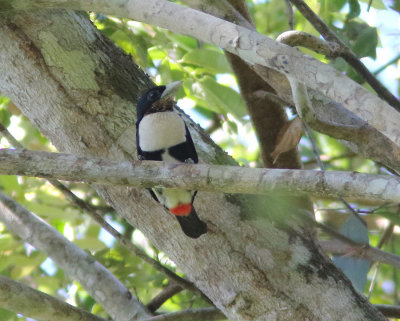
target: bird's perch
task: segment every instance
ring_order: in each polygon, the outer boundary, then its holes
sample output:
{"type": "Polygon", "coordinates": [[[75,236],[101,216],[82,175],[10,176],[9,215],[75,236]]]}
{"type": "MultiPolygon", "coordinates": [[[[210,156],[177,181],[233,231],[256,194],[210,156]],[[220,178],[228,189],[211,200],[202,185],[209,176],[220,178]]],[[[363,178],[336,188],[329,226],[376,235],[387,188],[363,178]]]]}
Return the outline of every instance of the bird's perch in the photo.
{"type": "Polygon", "coordinates": [[[277,169],[268,169],[200,164],[175,164],[152,161],[115,162],[106,160],[67,154],[22,150],[0,150],[0,174],[30,176],[109,185],[123,185],[143,188],[162,187],[229,193],[258,194],[266,194],[274,192],[285,193],[308,193],[317,197],[328,198],[345,197],[368,201],[375,200],[393,202],[400,202],[400,179],[392,176],[364,174],[353,172],[277,169]]]}

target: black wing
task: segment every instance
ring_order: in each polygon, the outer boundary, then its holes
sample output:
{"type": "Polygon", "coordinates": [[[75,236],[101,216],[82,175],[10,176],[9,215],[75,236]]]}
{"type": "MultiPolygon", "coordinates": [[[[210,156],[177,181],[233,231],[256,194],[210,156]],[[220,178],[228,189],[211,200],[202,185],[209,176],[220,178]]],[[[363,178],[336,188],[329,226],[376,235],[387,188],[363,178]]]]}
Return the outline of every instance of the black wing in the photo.
{"type": "Polygon", "coordinates": [[[189,131],[185,123],[186,137],[186,141],[182,143],[169,148],[168,149],[168,153],[174,158],[182,162],[184,162],[190,159],[195,163],[198,163],[198,156],[192,139],[189,131]]]}

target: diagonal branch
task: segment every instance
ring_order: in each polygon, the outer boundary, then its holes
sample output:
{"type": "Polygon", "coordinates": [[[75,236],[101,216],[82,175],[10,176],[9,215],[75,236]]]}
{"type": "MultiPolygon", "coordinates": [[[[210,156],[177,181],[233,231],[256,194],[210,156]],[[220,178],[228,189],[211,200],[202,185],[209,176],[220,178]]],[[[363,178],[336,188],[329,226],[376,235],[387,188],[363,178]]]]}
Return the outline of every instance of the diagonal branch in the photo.
{"type": "Polygon", "coordinates": [[[390,104],[398,111],[400,111],[400,102],[365,66],[357,57],[350,48],[345,45],[340,39],[312,10],[303,0],[290,0],[303,15],[321,34],[327,41],[336,43],[340,46],[341,56],[348,63],[367,81],[380,97],[385,100],[390,104]]]}
{"type": "MultiPolygon", "coordinates": [[[[203,297],[208,302],[210,302],[208,298],[189,281],[183,278],[164,266],[156,260],[148,256],[142,249],[131,242],[129,238],[119,232],[109,224],[97,210],[92,206],[78,197],[69,189],[63,184],[57,180],[53,179],[47,180],[62,193],[73,204],[82,210],[88,213],[91,218],[95,221],[116,239],[134,255],[146,262],[156,270],[162,273],[175,282],[181,289],[186,289],[203,297]]],[[[0,123],[0,135],[3,135],[9,142],[13,146],[20,149],[24,148],[21,143],[14,138],[4,125],[0,123]]]]}
{"type": "Polygon", "coordinates": [[[106,321],[106,320],[81,309],[64,302],[44,293],[31,288],[21,283],[14,281],[3,276],[0,276],[0,307],[1,307],[14,312],[23,314],[24,316],[37,319],[38,321],[45,320],[70,321],[106,321]]]}
{"type": "Polygon", "coordinates": [[[151,312],[155,312],[156,311],[169,299],[183,290],[183,288],[179,285],[174,282],[171,282],[157,295],[146,305],[147,309],[151,312]]]}
{"type": "Polygon", "coordinates": [[[0,174],[7,175],[18,175],[60,179],[74,181],[83,181],[106,185],[121,185],[148,188],[156,186],[228,193],[255,194],[267,194],[272,192],[298,194],[309,193],[315,196],[323,198],[341,197],[354,198],[367,201],[375,200],[393,202],[400,202],[400,178],[394,176],[366,174],[351,172],[252,168],[199,164],[182,164],[166,163],[155,161],[116,162],[68,154],[21,150],[0,150],[0,174]]]}
{"type": "MultiPolygon", "coordinates": [[[[279,44],[271,39],[261,35],[254,31],[231,23],[207,14],[164,0],[146,0],[104,1],[80,0],[69,2],[62,0],[30,0],[20,1],[12,0],[7,3],[6,9],[14,8],[48,7],[69,8],[79,10],[92,10],[128,18],[156,25],[215,45],[240,57],[252,65],[260,65],[274,69],[285,75],[293,78],[311,88],[342,104],[348,109],[380,131],[394,142],[400,144],[400,115],[388,104],[352,80],[343,75],[332,67],[305,55],[293,48],[279,44]]],[[[0,11],[5,9],[0,2],[0,11]]]]}
{"type": "Polygon", "coordinates": [[[361,258],[366,258],[372,262],[379,262],[387,264],[400,269],[400,257],[392,253],[386,252],[378,248],[367,245],[369,244],[364,244],[356,242],[348,238],[344,237],[340,233],[334,234],[335,231],[324,226],[324,228],[320,228],[324,225],[319,224],[316,226],[325,232],[325,233],[329,234],[335,238],[334,240],[321,240],[318,242],[324,252],[329,253],[336,254],[349,255],[349,253],[354,253],[349,256],[361,258]],[[354,251],[354,249],[360,249],[360,251],[354,251]]]}
{"type": "MultiPolygon", "coordinates": [[[[281,101],[276,99],[275,90],[253,68],[239,57],[226,51],[225,53],[227,58],[237,79],[241,94],[245,102],[259,142],[261,157],[265,167],[282,168],[300,168],[301,166],[299,155],[295,149],[281,155],[275,163],[272,157],[271,153],[275,150],[278,136],[280,131],[287,123],[287,116],[284,109],[285,104],[281,101]],[[256,93],[261,91],[266,94],[258,95],[256,93]]],[[[233,22],[243,27],[254,30],[256,29],[251,23],[251,17],[247,9],[247,3],[243,0],[221,0],[206,2],[199,0],[184,0],[183,2],[194,8],[228,21],[233,22]]]]}
{"type": "Polygon", "coordinates": [[[0,219],[11,232],[19,236],[23,241],[27,242],[39,250],[44,252],[73,279],[78,281],[105,310],[112,316],[115,321],[135,320],[142,319],[149,315],[145,308],[114,275],[87,253],[69,241],[55,229],[44,222],[12,199],[0,192],[0,219]],[[113,298],[112,302],[109,298],[113,298]]]}

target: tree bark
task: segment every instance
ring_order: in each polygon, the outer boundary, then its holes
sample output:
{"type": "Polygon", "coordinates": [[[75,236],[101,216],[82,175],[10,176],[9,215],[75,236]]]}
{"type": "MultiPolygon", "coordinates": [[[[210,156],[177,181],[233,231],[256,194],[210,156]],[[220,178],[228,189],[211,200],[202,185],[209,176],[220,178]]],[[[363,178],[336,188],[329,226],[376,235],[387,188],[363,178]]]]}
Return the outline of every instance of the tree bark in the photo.
{"type": "Polygon", "coordinates": [[[17,313],[21,313],[32,318],[34,318],[40,321],[51,321],[55,320],[60,321],[106,321],[106,319],[101,318],[81,309],[77,308],[62,301],[54,298],[42,292],[37,291],[27,286],[9,279],[3,276],[0,276],[0,306],[17,313]]]}
{"type": "MultiPolygon", "coordinates": [[[[267,194],[281,197],[291,195],[305,195],[310,194],[319,198],[336,198],[345,197],[363,202],[375,201],[396,203],[400,201],[400,178],[395,176],[333,171],[249,168],[234,166],[229,166],[198,164],[175,164],[156,161],[114,162],[88,157],[79,157],[74,155],[22,150],[0,150],[0,175],[18,175],[75,181],[81,181],[93,184],[132,186],[142,188],[162,187],[195,190],[207,192],[220,192],[236,194],[267,194]]],[[[308,212],[300,207],[299,211],[308,212]]]]}
{"type": "Polygon", "coordinates": [[[306,55],[295,49],[281,44],[252,30],[231,23],[198,11],[164,0],[99,0],[95,2],[91,0],[78,0],[71,2],[63,0],[11,0],[5,5],[0,2],[0,9],[7,10],[14,8],[53,7],[80,10],[95,10],[105,13],[148,23],[179,33],[191,36],[199,40],[213,44],[240,57],[255,68],[259,65],[271,68],[286,76],[291,77],[308,87],[343,105],[363,120],[376,128],[396,144],[400,145],[400,130],[398,126],[400,119],[398,112],[388,104],[361,86],[332,67],[306,55]]]}
{"type": "MultiPolygon", "coordinates": [[[[138,320],[149,317],[150,313],[145,308],[115,276],[86,252],[68,240],[54,228],[46,224],[40,219],[26,209],[4,194],[0,193],[0,219],[10,231],[39,250],[45,253],[73,279],[79,281],[82,285],[92,296],[112,317],[115,321],[138,320]]],[[[19,310],[20,314],[27,311],[19,310]]]]}
{"type": "MultiPolygon", "coordinates": [[[[352,288],[350,283],[315,246],[307,232],[291,218],[296,208],[296,204],[280,204],[279,200],[271,198],[268,204],[260,204],[252,197],[199,193],[194,204],[200,217],[208,223],[209,232],[198,240],[188,239],[182,234],[176,221],[143,190],[126,187],[97,186],[96,189],[128,222],[142,231],[156,247],[165,252],[214,303],[225,314],[232,320],[385,320],[383,316],[352,288]],[[276,223],[272,217],[286,218],[276,223]]],[[[31,14],[18,14],[0,21],[0,91],[11,98],[31,121],[51,140],[58,150],[79,155],[89,155],[118,161],[135,159],[135,102],[140,92],[153,85],[145,74],[133,64],[130,58],[114,46],[95,29],[85,15],[68,11],[36,11],[31,14]]],[[[192,122],[188,124],[203,162],[232,163],[230,159],[205,136],[192,122]]]]}

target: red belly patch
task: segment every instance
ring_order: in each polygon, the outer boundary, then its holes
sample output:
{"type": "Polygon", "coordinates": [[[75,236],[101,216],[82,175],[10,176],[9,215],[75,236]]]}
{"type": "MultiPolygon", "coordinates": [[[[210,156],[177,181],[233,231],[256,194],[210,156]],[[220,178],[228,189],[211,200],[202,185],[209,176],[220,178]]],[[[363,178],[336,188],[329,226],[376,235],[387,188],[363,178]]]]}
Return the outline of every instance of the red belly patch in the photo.
{"type": "Polygon", "coordinates": [[[177,207],[173,208],[170,209],[171,213],[172,213],[177,216],[184,216],[189,215],[191,211],[191,207],[192,207],[190,203],[188,204],[179,204],[177,207]]]}

